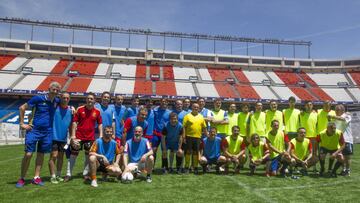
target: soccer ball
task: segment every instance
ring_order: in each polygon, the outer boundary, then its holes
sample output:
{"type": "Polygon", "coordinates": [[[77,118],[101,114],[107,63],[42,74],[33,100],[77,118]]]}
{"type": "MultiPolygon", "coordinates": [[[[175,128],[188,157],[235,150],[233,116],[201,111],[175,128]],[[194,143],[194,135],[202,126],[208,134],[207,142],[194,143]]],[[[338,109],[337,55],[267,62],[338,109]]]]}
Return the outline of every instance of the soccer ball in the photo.
{"type": "Polygon", "coordinates": [[[127,172],[123,174],[122,177],[122,181],[125,183],[131,183],[133,181],[134,177],[132,173],[131,172],[127,172]]]}

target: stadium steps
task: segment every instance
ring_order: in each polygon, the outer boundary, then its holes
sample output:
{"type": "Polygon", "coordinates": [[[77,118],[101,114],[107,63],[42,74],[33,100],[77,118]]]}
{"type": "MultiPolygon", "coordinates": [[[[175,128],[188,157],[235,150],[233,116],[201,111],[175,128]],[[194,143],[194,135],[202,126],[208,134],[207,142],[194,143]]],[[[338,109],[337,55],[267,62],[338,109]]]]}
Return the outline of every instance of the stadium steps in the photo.
{"type": "Polygon", "coordinates": [[[344,73],[343,73],[348,82],[348,84],[350,84],[352,86],[356,85],[356,83],[355,85],[353,81],[346,72],[344,73]]]}
{"type": "Polygon", "coordinates": [[[27,59],[22,65],[19,66],[19,67],[16,71],[17,74],[20,74],[22,72],[22,68],[25,67],[29,62],[30,64],[30,62],[32,58],[27,59]]]}
{"type": "Polygon", "coordinates": [[[114,64],[112,64],[114,63],[110,64],[106,73],[105,77],[108,79],[110,79],[111,73],[113,69],[114,64]]]}
{"type": "MultiPolygon", "coordinates": [[[[235,80],[235,84],[238,84],[239,82],[239,81],[234,72],[231,68],[229,71],[230,72],[230,76],[235,80]]],[[[235,88],[234,87],[234,89],[235,89],[235,88]]]]}
{"type": "Polygon", "coordinates": [[[306,90],[305,88],[301,87],[288,87],[294,94],[302,100],[304,101],[309,100],[314,101],[318,100],[317,97],[316,97],[306,90]]]}
{"type": "Polygon", "coordinates": [[[164,75],[163,66],[160,66],[159,73],[159,78],[160,80],[164,80],[164,75]]]}
{"type": "Polygon", "coordinates": [[[229,70],[224,68],[213,68],[209,67],[208,69],[207,67],[207,70],[209,73],[213,81],[219,81],[223,82],[226,81],[227,78],[231,77],[231,74],[229,70]]]}
{"type": "Polygon", "coordinates": [[[109,92],[112,94],[115,93],[115,89],[117,84],[117,80],[114,79],[112,82],[112,84],[109,92]]]}
{"type": "Polygon", "coordinates": [[[72,82],[73,78],[71,76],[66,82],[63,87],[62,90],[63,91],[67,91],[67,90],[69,86],[72,82]]]}
{"type": "Polygon", "coordinates": [[[350,74],[350,75],[354,81],[359,87],[360,85],[360,71],[352,71],[348,73],[350,74]]]}
{"type": "Polygon", "coordinates": [[[252,86],[248,85],[235,84],[234,88],[235,88],[240,96],[240,98],[251,99],[261,99],[261,98],[256,91],[252,86]]]}
{"type": "Polygon", "coordinates": [[[197,76],[199,80],[197,81],[202,81],[203,80],[199,71],[199,68],[194,68],[196,75],[197,76]]]}
{"type": "Polygon", "coordinates": [[[274,89],[271,88],[271,86],[268,86],[269,90],[277,97],[277,99],[281,100],[281,98],[274,89]]]}
{"type": "MultiPolygon", "coordinates": [[[[270,77],[268,73],[266,71],[262,71],[267,78],[268,79],[271,81],[271,84],[276,84],[276,82],[271,78],[273,77],[270,77]]],[[[279,99],[280,97],[279,98],[277,94],[275,94],[279,99]]],[[[270,89],[271,89],[271,88],[270,87],[270,89]]]]}
{"type": "Polygon", "coordinates": [[[344,88],[344,89],[349,96],[350,96],[353,101],[358,101],[354,95],[347,89],[349,88],[344,88]]]}
{"type": "Polygon", "coordinates": [[[156,95],[157,91],[156,92],[157,89],[157,85],[155,81],[152,81],[152,95],[156,95]]]}
{"type": "MultiPolygon", "coordinates": [[[[199,97],[200,95],[199,91],[196,86],[196,83],[192,82],[192,86],[194,90],[196,96],[199,97]]],[[[199,77],[198,71],[197,73],[198,77],[199,77]]],[[[195,68],[195,70],[196,70],[196,69],[195,68]]]]}
{"type": "Polygon", "coordinates": [[[250,84],[250,82],[248,78],[246,76],[241,69],[234,69],[233,71],[232,69],[233,75],[234,73],[236,80],[237,78],[238,83],[250,84]]]}
{"type": "Polygon", "coordinates": [[[67,76],[68,75],[68,71],[72,68],[75,62],[76,61],[70,61],[70,63],[68,63],[67,67],[63,70],[62,74],[63,76],[67,76]]]}
{"type": "Polygon", "coordinates": [[[325,101],[325,100],[334,101],[334,99],[329,96],[326,92],[319,87],[308,87],[307,89],[311,92],[315,94],[320,100],[325,101]]]}
{"type": "Polygon", "coordinates": [[[145,76],[146,80],[150,80],[150,67],[145,65],[145,69],[146,73],[145,71],[145,76]]]}
{"type": "Polygon", "coordinates": [[[221,83],[217,82],[219,83],[214,83],[215,88],[217,91],[220,97],[229,98],[235,98],[239,96],[234,89],[229,83],[223,82],[221,83]]]}
{"type": "Polygon", "coordinates": [[[151,75],[156,74],[160,76],[161,78],[160,70],[160,66],[158,65],[150,65],[149,70],[150,68],[149,72],[150,70],[149,75],[149,80],[151,76],[151,75]]]}
{"type": "Polygon", "coordinates": [[[19,82],[20,84],[20,81],[24,79],[26,76],[27,75],[20,74],[20,77],[11,85],[10,85],[8,89],[13,89],[19,82]]]}

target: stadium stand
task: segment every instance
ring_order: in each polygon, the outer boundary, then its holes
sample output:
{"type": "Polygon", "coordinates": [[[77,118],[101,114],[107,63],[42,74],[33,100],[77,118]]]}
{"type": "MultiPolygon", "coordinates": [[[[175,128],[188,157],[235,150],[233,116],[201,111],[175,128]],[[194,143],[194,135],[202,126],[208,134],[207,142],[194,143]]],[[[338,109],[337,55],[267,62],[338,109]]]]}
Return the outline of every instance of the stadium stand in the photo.
{"type": "Polygon", "coordinates": [[[254,88],[252,86],[248,85],[241,85],[235,84],[235,88],[238,92],[241,98],[252,99],[261,99],[261,98],[254,88]]]}
{"type": "Polygon", "coordinates": [[[135,78],[136,72],[136,65],[130,64],[114,64],[112,69],[112,73],[120,73],[122,77],[126,77],[135,78]]]}
{"type": "Polygon", "coordinates": [[[151,95],[153,94],[152,87],[152,81],[145,81],[140,79],[136,79],[138,80],[135,80],[134,90],[134,94],[142,95],[141,94],[147,95],[151,95]]]}
{"type": "Polygon", "coordinates": [[[234,88],[228,83],[214,83],[216,89],[220,97],[229,98],[236,98],[238,97],[236,93],[234,88]]]}
{"type": "Polygon", "coordinates": [[[270,87],[278,94],[276,95],[279,95],[281,99],[286,100],[291,96],[293,96],[298,100],[299,100],[301,99],[288,88],[289,87],[283,86],[274,86],[270,87]]]}
{"type": "Polygon", "coordinates": [[[359,86],[360,86],[360,71],[350,71],[349,73],[351,77],[351,78],[354,82],[356,84],[359,86]]]}
{"type": "Polygon", "coordinates": [[[270,79],[274,81],[275,84],[281,84],[281,85],[285,84],[284,81],[281,80],[277,75],[277,74],[272,71],[267,71],[266,73],[270,78],[270,79]]]}
{"type": "Polygon", "coordinates": [[[255,71],[243,70],[243,72],[250,82],[251,81],[253,83],[262,83],[263,80],[268,80],[268,77],[261,71],[255,71]]]}
{"type": "Polygon", "coordinates": [[[12,55],[0,55],[0,70],[13,60],[16,56],[12,55]]]}
{"type": "Polygon", "coordinates": [[[232,70],[235,76],[240,83],[248,83],[249,85],[250,81],[249,80],[243,72],[242,70],[238,69],[234,69],[232,70]]]}
{"type": "Polygon", "coordinates": [[[135,81],[133,80],[117,80],[114,92],[116,94],[127,94],[132,95],[134,92],[135,81]]]}
{"type": "Polygon", "coordinates": [[[35,59],[31,59],[29,63],[25,66],[30,67],[34,68],[33,69],[33,72],[37,72],[50,73],[59,61],[60,60],[55,59],[51,59],[33,58],[35,59]]]}
{"type": "Polygon", "coordinates": [[[174,73],[173,66],[162,66],[163,68],[163,78],[166,80],[172,80],[176,79],[174,77],[174,73]]]}
{"type": "Polygon", "coordinates": [[[219,97],[219,95],[214,85],[215,84],[203,83],[195,83],[197,89],[199,93],[199,96],[204,97],[219,97]]]}
{"type": "Polygon", "coordinates": [[[0,89],[6,89],[8,88],[16,81],[22,76],[18,74],[10,74],[4,73],[0,73],[0,81],[1,81],[0,85],[0,89]]]}
{"type": "Polygon", "coordinates": [[[146,78],[146,74],[147,70],[146,65],[141,64],[137,64],[136,67],[136,73],[135,77],[138,78],[146,78]]]}
{"type": "Polygon", "coordinates": [[[260,97],[262,99],[276,99],[274,100],[278,99],[274,93],[268,88],[270,87],[264,86],[254,86],[256,85],[252,86],[260,97]]]}
{"type": "Polygon", "coordinates": [[[359,103],[360,101],[360,89],[358,88],[348,88],[348,89],[350,92],[355,98],[359,103]]]}
{"type": "Polygon", "coordinates": [[[177,95],[175,83],[172,81],[157,81],[156,84],[156,95],[166,95],[175,96],[177,95]]]}
{"type": "Polygon", "coordinates": [[[206,81],[213,81],[213,79],[210,74],[208,70],[209,69],[203,68],[199,68],[198,71],[200,75],[201,79],[201,80],[206,81]]]}
{"type": "Polygon", "coordinates": [[[2,70],[11,71],[15,71],[21,67],[24,63],[28,61],[28,59],[24,57],[17,57],[15,58],[8,63],[2,68],[0,69],[2,70]]]}
{"type": "Polygon", "coordinates": [[[188,80],[190,76],[197,76],[195,69],[190,67],[175,67],[173,68],[174,74],[174,78],[177,79],[184,80],[188,80]]]}
{"type": "Polygon", "coordinates": [[[70,70],[74,71],[78,71],[80,74],[81,75],[94,75],[96,71],[99,64],[99,62],[94,61],[76,60],[74,64],[73,65],[70,70]]]}
{"type": "Polygon", "coordinates": [[[101,93],[105,91],[110,91],[111,85],[112,87],[112,81],[114,80],[107,79],[103,79],[93,78],[90,83],[86,91],[86,92],[101,93]]]}
{"type": "Polygon", "coordinates": [[[58,62],[53,69],[52,68],[51,74],[62,74],[69,65],[70,63],[70,61],[65,59],[62,59],[59,61],[58,62]]]}
{"type": "Polygon", "coordinates": [[[308,76],[318,85],[332,85],[337,86],[337,83],[340,82],[347,82],[349,81],[345,78],[344,74],[340,73],[307,73],[308,76]]]}
{"type": "Polygon", "coordinates": [[[67,89],[68,92],[86,92],[92,80],[91,78],[74,78],[71,82],[67,89]]]}
{"type": "Polygon", "coordinates": [[[59,82],[62,87],[64,87],[64,86],[69,78],[68,77],[58,76],[47,76],[40,84],[36,89],[36,90],[43,91],[47,91],[50,83],[54,81],[59,82]]]}
{"type": "Polygon", "coordinates": [[[334,101],[338,101],[342,102],[349,101],[353,101],[353,100],[346,92],[343,88],[322,88],[326,93],[332,97],[334,101]]]}
{"type": "Polygon", "coordinates": [[[211,76],[212,80],[215,81],[224,81],[228,78],[232,78],[231,74],[229,69],[221,68],[208,68],[208,71],[211,76]]]}
{"type": "Polygon", "coordinates": [[[95,75],[104,76],[106,75],[109,68],[109,64],[108,63],[104,63],[100,62],[98,66],[95,73],[93,74],[95,75]]]}
{"type": "Polygon", "coordinates": [[[176,91],[178,96],[196,96],[196,94],[193,88],[192,83],[186,82],[175,82],[176,91]]]}
{"type": "Polygon", "coordinates": [[[13,89],[20,90],[36,90],[40,85],[46,78],[48,76],[42,75],[26,75],[18,84],[17,83],[13,89]]]}

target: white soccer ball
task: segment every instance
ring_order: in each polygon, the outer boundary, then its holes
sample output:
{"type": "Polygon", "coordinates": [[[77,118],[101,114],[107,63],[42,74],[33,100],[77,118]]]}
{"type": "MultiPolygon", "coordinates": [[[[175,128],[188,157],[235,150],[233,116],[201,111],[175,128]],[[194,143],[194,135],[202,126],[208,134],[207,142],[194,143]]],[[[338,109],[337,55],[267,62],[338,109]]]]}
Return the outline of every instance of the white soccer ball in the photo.
{"type": "Polygon", "coordinates": [[[122,177],[122,181],[126,183],[131,183],[133,181],[134,177],[132,173],[131,172],[127,172],[123,174],[122,177]]]}

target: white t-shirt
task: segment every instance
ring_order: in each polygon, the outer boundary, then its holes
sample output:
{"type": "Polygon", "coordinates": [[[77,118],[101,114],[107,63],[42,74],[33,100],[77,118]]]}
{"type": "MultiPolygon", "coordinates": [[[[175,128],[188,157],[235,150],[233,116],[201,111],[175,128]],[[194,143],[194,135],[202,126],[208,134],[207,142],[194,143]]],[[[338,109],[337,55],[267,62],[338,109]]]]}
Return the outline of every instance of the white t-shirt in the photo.
{"type": "Polygon", "coordinates": [[[344,141],[347,143],[349,143],[353,144],[353,138],[351,128],[351,117],[350,113],[347,112],[343,114],[340,116],[346,120],[344,121],[335,119],[336,128],[342,132],[343,132],[344,141]]]}

